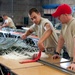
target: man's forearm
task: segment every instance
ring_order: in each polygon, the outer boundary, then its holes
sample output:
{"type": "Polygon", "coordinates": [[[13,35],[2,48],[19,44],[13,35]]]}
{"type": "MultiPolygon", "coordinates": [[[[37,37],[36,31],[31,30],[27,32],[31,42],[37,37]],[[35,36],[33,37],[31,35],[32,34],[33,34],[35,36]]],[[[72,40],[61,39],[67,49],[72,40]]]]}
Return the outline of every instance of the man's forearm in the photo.
{"type": "Polygon", "coordinates": [[[28,36],[34,31],[29,30],[25,32],[25,35],[28,36]]]}
{"type": "Polygon", "coordinates": [[[75,64],[75,48],[74,46],[73,55],[73,61],[75,64]]]}
{"type": "Polygon", "coordinates": [[[64,39],[60,36],[59,38],[57,47],[56,52],[60,53],[61,50],[64,44],[64,39]]]}
{"type": "Polygon", "coordinates": [[[3,24],[1,27],[3,28],[4,27],[10,26],[7,24],[3,24]]]}
{"type": "Polygon", "coordinates": [[[74,44],[73,55],[73,62],[75,62],[75,37],[74,39],[74,44]]]}

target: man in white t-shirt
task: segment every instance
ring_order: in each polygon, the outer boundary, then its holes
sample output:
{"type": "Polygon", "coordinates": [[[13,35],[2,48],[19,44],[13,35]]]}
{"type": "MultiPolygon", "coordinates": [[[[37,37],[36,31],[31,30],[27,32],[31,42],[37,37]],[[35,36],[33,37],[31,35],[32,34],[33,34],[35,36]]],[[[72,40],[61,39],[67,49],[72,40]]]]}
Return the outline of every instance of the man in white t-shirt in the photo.
{"type": "Polygon", "coordinates": [[[2,16],[3,20],[4,18],[4,22],[2,26],[0,26],[0,30],[1,29],[5,27],[7,27],[11,28],[16,29],[16,25],[15,27],[13,20],[5,14],[3,15],[2,16]]]}

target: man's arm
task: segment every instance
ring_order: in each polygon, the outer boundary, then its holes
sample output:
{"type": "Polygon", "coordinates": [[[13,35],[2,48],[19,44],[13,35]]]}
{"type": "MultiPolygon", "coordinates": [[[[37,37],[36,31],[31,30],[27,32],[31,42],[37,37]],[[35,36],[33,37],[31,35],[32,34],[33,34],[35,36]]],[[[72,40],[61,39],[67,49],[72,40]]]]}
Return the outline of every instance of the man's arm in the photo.
{"type": "Polygon", "coordinates": [[[25,34],[27,36],[29,36],[33,31],[34,30],[30,29],[26,31],[25,34]]]}
{"type": "Polygon", "coordinates": [[[6,27],[10,25],[10,22],[6,23],[5,23],[1,26],[3,27],[1,28],[6,27]]]}
{"type": "Polygon", "coordinates": [[[73,62],[75,62],[75,36],[74,38],[74,44],[73,55],[73,62]]]}
{"type": "Polygon", "coordinates": [[[60,33],[60,35],[58,41],[58,42],[55,54],[51,57],[54,59],[60,58],[60,56],[59,55],[64,44],[64,39],[60,33]]]}
{"type": "Polygon", "coordinates": [[[31,29],[27,30],[21,37],[23,39],[24,39],[32,33],[34,31],[31,29]]]}
{"type": "Polygon", "coordinates": [[[70,69],[75,71],[75,36],[74,38],[74,44],[73,55],[73,62],[69,65],[71,66],[68,66],[69,69],[70,67],[70,69]]]}
{"type": "Polygon", "coordinates": [[[43,42],[52,34],[52,30],[50,26],[50,24],[46,23],[45,25],[46,29],[42,36],[39,40],[38,42],[38,46],[42,52],[44,49],[43,42]]]}
{"type": "Polygon", "coordinates": [[[1,28],[6,27],[10,25],[10,22],[6,23],[4,23],[1,27],[0,25],[0,29],[3,29],[1,28]]]}
{"type": "Polygon", "coordinates": [[[64,39],[62,35],[60,34],[58,41],[57,48],[56,47],[56,52],[60,53],[61,50],[64,44],[64,39]]]}

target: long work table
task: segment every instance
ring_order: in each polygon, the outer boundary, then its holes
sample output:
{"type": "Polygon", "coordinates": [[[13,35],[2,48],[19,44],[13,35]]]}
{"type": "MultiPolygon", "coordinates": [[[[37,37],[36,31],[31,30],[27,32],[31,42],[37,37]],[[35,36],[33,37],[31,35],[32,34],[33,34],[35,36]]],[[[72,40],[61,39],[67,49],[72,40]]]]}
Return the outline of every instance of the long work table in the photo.
{"type": "Polygon", "coordinates": [[[75,73],[73,72],[67,71],[67,70],[62,68],[62,65],[63,67],[64,63],[68,63],[71,61],[67,60],[63,59],[65,58],[53,60],[52,59],[50,54],[49,57],[43,58],[39,60],[38,61],[38,62],[27,63],[21,64],[19,62],[24,60],[18,60],[10,59],[6,59],[1,56],[0,57],[0,65],[4,66],[4,67],[8,68],[9,71],[14,73],[11,75],[67,75],[75,73]]]}

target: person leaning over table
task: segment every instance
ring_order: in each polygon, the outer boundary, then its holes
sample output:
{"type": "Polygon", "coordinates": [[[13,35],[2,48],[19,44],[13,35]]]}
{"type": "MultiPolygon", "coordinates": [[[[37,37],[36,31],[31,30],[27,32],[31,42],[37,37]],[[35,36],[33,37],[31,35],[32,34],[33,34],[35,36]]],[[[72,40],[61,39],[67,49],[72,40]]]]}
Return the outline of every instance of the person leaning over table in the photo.
{"type": "Polygon", "coordinates": [[[53,12],[52,16],[59,19],[62,24],[62,27],[58,42],[57,49],[56,47],[56,52],[53,56],[54,59],[59,58],[59,55],[64,44],[65,44],[65,45],[67,49],[67,51],[70,57],[73,57],[73,61],[69,67],[67,68],[71,68],[69,69],[74,70],[75,68],[75,18],[73,17],[72,16],[72,11],[71,7],[67,4],[62,4],[59,6],[58,7],[54,13],[53,12]]]}
{"type": "MultiPolygon", "coordinates": [[[[31,25],[28,31],[27,29],[27,33],[26,31],[21,37],[23,39],[24,39],[28,36],[33,32],[36,32],[38,36],[39,40],[38,42],[38,46],[40,51],[44,51],[46,47],[47,50],[47,48],[51,48],[56,49],[58,38],[58,37],[56,33],[52,23],[47,19],[42,17],[41,16],[40,12],[35,8],[31,8],[29,11],[29,15],[28,13],[29,17],[33,23],[32,27],[31,25]]],[[[35,54],[34,53],[33,58],[36,58],[37,55],[35,54]]]]}
{"type": "Polygon", "coordinates": [[[0,30],[1,29],[5,27],[16,29],[16,27],[12,19],[5,14],[3,14],[2,17],[4,21],[4,23],[0,26],[0,30]]]}

